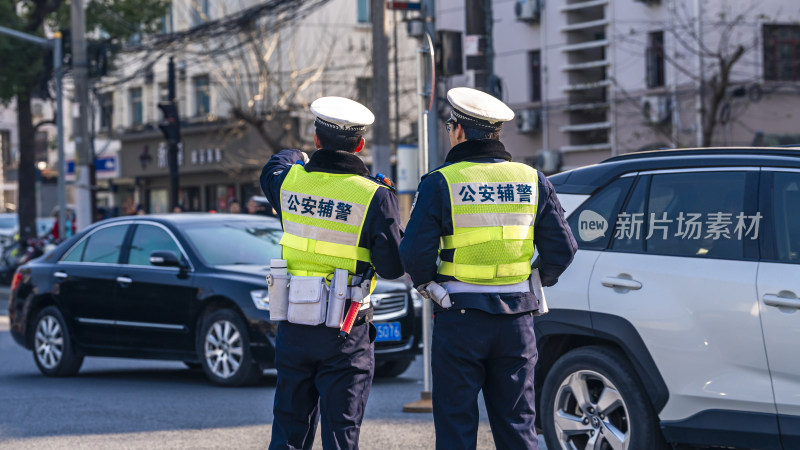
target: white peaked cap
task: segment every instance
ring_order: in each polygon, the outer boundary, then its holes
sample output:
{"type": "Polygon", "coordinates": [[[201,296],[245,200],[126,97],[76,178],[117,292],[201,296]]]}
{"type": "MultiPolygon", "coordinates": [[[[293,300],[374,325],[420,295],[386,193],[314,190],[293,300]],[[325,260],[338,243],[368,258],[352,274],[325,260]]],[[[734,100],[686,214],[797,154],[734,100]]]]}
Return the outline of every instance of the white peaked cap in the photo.
{"type": "Polygon", "coordinates": [[[333,96],[318,98],[311,104],[310,109],[315,116],[323,121],[337,126],[343,129],[362,128],[373,123],[375,118],[372,112],[365,106],[355,101],[345,98],[333,96]]]}
{"type": "Polygon", "coordinates": [[[459,87],[448,90],[447,98],[453,108],[462,114],[474,119],[485,121],[491,124],[496,124],[511,121],[514,117],[514,113],[505,103],[489,94],[475,89],[463,87],[459,87]]]}

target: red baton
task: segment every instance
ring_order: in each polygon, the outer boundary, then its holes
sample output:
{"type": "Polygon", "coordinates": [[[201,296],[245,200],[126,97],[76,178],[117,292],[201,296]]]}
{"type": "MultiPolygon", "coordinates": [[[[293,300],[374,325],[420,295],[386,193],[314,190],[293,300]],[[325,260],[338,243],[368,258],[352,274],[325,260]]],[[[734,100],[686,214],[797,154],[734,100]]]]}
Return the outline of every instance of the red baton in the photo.
{"type": "MultiPolygon", "coordinates": [[[[340,341],[345,341],[351,331],[362,303],[355,302],[351,300],[351,304],[344,320],[338,337],[340,341]]],[[[366,280],[371,280],[374,274],[374,269],[370,266],[362,279],[362,283],[366,280]]],[[[365,296],[369,295],[368,291],[365,296]]]]}

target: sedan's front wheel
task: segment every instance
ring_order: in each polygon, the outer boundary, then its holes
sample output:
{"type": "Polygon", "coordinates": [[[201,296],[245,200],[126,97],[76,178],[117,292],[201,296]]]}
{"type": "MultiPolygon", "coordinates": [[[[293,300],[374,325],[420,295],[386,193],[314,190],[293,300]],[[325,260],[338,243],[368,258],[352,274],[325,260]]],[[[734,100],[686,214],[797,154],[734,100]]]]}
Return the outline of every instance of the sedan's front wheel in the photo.
{"type": "Polygon", "coordinates": [[[41,311],[34,320],[33,351],[34,360],[40,371],[47,376],[72,376],[78,372],[83,362],[83,357],[76,352],[73,346],[70,334],[60,310],[54,306],[48,306],[41,311]]]}
{"type": "Polygon", "coordinates": [[[199,344],[200,358],[203,369],[209,379],[218,384],[228,386],[240,386],[254,384],[262,375],[257,363],[252,358],[248,333],[246,326],[240,316],[231,310],[224,309],[213,312],[205,317],[199,338],[199,344]]]}

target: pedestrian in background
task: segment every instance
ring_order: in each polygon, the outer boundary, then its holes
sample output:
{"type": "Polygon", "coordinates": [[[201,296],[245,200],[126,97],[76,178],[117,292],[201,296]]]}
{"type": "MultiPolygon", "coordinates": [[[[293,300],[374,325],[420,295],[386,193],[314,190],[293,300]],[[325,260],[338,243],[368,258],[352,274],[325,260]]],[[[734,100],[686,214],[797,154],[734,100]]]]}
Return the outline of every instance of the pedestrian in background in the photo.
{"type": "Polygon", "coordinates": [[[242,211],[241,207],[238,201],[234,200],[232,200],[229,204],[228,208],[228,212],[232,214],[238,214],[242,212],[242,211]]]}
{"type": "Polygon", "coordinates": [[[535,244],[539,253],[541,282],[546,286],[553,285],[571,262],[577,247],[553,188],[542,173],[526,165],[514,162],[500,140],[502,124],[513,119],[514,113],[501,101],[485,93],[469,88],[454,88],[447,93],[453,110],[446,125],[451,145],[445,164],[423,177],[401,247],[402,260],[417,289],[436,301],[432,348],[433,411],[437,449],[472,449],[476,447],[479,416],[477,396],[482,389],[496,448],[513,450],[539,448],[535,429],[534,368],[538,357],[533,322],[539,303],[530,286],[531,264],[535,244]]]}
{"type": "MultiPolygon", "coordinates": [[[[400,222],[397,199],[390,187],[370,177],[368,169],[356,154],[364,147],[366,127],[374,122],[374,116],[366,107],[354,101],[338,97],[324,97],[312,102],[310,110],[316,116],[314,141],[317,150],[311,158],[299,150],[284,150],[272,157],[263,169],[260,180],[263,191],[281,219],[284,233],[281,243],[288,270],[292,276],[319,276],[330,280],[336,269],[346,269],[351,276],[366,274],[371,263],[379,276],[390,279],[401,277],[404,272],[399,256],[400,222]]],[[[276,339],[275,365],[278,375],[274,401],[271,449],[311,449],[320,415],[323,449],[357,449],[361,424],[374,373],[374,344],[376,330],[372,322],[373,307],[366,296],[350,333],[342,344],[338,339],[340,330],[321,324],[315,326],[279,321],[276,339]]],[[[352,299],[347,299],[346,312],[352,299]]]]}

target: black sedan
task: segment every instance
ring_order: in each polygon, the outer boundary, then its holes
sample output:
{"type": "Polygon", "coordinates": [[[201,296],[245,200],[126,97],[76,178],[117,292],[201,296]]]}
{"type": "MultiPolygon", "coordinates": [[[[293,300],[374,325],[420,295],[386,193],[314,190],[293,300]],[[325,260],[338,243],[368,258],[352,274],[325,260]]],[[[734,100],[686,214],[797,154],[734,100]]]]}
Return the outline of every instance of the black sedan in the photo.
{"type": "MultiPolygon", "coordinates": [[[[277,219],[255,215],[205,214],[177,214],[127,217],[100,221],[67,241],[48,254],[21,267],[13,277],[9,308],[12,335],[19,344],[33,351],[34,360],[43,374],[53,376],[76,375],[85,356],[109,356],[183,361],[190,367],[201,366],[210,380],[223,385],[244,385],[256,382],[265,369],[273,366],[276,323],[270,321],[266,280],[269,259],[280,257],[281,226],[277,219]]],[[[376,329],[376,376],[395,376],[403,372],[421,350],[421,297],[403,281],[380,280],[372,297],[376,329]]]]}

